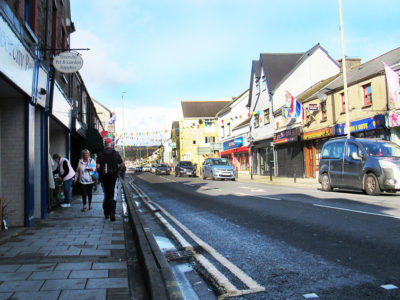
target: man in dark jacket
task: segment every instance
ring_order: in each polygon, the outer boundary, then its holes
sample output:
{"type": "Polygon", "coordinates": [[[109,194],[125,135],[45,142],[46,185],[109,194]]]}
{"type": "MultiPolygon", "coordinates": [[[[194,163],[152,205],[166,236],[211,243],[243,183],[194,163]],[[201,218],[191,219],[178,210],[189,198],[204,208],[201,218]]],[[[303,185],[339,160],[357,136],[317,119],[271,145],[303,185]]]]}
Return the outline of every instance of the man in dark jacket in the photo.
{"type": "Polygon", "coordinates": [[[121,168],[123,167],[123,162],[121,157],[118,152],[114,150],[114,145],[113,141],[108,137],[105,141],[105,149],[100,152],[98,156],[96,161],[97,167],[99,174],[100,180],[102,184],[105,195],[103,205],[104,215],[106,219],[110,218],[111,221],[115,221],[116,200],[114,196],[115,185],[121,168]]]}

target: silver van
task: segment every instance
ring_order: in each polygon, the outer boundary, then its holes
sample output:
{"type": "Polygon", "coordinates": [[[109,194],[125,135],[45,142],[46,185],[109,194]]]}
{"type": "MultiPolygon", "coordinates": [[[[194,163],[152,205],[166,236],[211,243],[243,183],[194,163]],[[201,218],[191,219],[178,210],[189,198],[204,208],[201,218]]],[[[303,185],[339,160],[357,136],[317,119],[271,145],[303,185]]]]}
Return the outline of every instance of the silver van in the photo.
{"type": "Polygon", "coordinates": [[[382,191],[395,192],[400,191],[400,147],[392,142],[376,139],[352,138],[334,138],[325,143],[322,150],[320,162],[319,177],[319,181],[324,191],[329,191],[335,188],[353,189],[362,190],[371,195],[379,195],[382,191]]]}

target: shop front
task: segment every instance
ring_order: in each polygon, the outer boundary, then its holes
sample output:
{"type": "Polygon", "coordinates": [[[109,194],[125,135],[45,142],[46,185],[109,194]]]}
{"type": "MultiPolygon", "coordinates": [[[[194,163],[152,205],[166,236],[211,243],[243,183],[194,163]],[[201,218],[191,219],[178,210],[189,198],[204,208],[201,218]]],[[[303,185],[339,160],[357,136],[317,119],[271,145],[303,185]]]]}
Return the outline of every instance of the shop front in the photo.
{"type": "Polygon", "coordinates": [[[273,147],[273,139],[266,139],[268,140],[258,141],[254,143],[252,148],[251,153],[253,169],[253,174],[258,175],[265,176],[270,175],[270,171],[274,176],[275,172],[275,163],[273,147]]]}
{"type": "Polygon", "coordinates": [[[224,142],[223,145],[223,150],[221,153],[221,157],[226,158],[230,160],[232,164],[239,173],[250,173],[250,151],[248,147],[244,145],[244,138],[243,136],[224,142]]]}
{"type": "MultiPolygon", "coordinates": [[[[371,117],[363,119],[350,122],[350,129],[351,135],[357,138],[376,138],[380,139],[389,140],[390,136],[389,131],[385,125],[385,115],[376,115],[371,117]]],[[[345,126],[346,128],[345,122],[341,124],[335,124],[334,130],[335,136],[341,136],[345,135],[345,126]]]]}
{"type": "Polygon", "coordinates": [[[391,133],[390,138],[391,141],[399,145],[400,145],[400,112],[392,111],[387,115],[387,123],[391,133]]]}
{"type": "Polygon", "coordinates": [[[334,135],[334,127],[329,127],[302,133],[304,134],[302,136],[303,142],[304,159],[305,167],[304,165],[305,171],[305,177],[312,178],[316,178],[319,170],[319,163],[321,151],[324,144],[327,140],[334,135]]]}
{"type": "Polygon", "coordinates": [[[273,141],[275,146],[276,158],[276,163],[277,169],[276,176],[285,177],[291,177],[295,176],[299,177],[303,177],[304,171],[304,157],[302,144],[300,142],[301,130],[300,126],[295,128],[289,129],[281,132],[275,133],[273,141]]]}

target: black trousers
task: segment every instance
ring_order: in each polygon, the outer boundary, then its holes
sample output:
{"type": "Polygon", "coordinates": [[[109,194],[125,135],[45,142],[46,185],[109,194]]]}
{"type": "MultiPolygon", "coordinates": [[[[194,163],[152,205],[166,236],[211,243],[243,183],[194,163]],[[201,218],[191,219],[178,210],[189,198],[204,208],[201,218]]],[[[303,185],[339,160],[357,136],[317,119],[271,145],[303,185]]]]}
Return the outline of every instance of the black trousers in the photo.
{"type": "Polygon", "coordinates": [[[114,199],[114,191],[117,178],[118,177],[112,176],[107,176],[107,175],[102,178],[102,182],[104,193],[104,199],[103,204],[104,214],[106,215],[110,215],[115,214],[116,205],[116,201],[114,199]]]}
{"type": "Polygon", "coordinates": [[[90,206],[91,205],[92,199],[93,184],[81,184],[81,189],[82,199],[83,205],[86,205],[87,199],[90,206]]]}

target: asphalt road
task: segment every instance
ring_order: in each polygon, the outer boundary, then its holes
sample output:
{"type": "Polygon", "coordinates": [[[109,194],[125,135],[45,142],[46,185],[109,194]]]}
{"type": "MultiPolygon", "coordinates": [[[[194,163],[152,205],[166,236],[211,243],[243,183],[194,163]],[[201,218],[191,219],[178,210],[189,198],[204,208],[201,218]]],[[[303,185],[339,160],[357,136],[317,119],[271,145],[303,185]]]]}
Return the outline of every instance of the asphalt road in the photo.
{"type": "MultiPolygon", "coordinates": [[[[223,181],[203,180],[199,178],[183,178],[171,176],[158,176],[148,173],[134,175],[136,184],[155,202],[159,204],[174,217],[259,284],[266,288],[265,292],[248,294],[240,298],[247,299],[304,299],[304,294],[315,293],[322,299],[400,299],[400,289],[386,290],[380,286],[386,284],[392,284],[400,287],[400,195],[385,195],[374,197],[352,192],[324,192],[314,189],[223,181]]],[[[242,283],[216,262],[215,263],[236,286],[241,287],[242,283]]]]}

